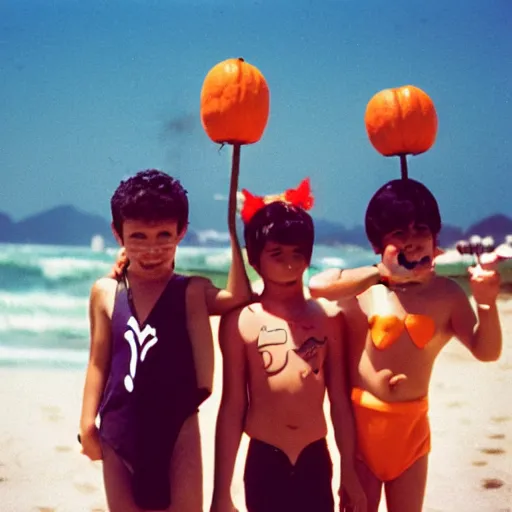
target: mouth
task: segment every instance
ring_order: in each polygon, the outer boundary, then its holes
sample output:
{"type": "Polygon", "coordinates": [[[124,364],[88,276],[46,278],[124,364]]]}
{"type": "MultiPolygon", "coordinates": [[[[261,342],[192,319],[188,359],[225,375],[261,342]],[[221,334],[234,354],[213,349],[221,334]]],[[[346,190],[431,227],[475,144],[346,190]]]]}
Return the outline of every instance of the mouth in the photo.
{"type": "Polygon", "coordinates": [[[158,262],[156,263],[139,263],[140,267],[145,270],[153,270],[162,266],[163,262],[158,262]]]}
{"type": "Polygon", "coordinates": [[[426,255],[421,258],[422,259],[416,260],[408,260],[403,252],[400,252],[397,259],[399,265],[409,270],[414,270],[417,266],[421,266],[429,264],[431,260],[430,256],[426,255]]]}

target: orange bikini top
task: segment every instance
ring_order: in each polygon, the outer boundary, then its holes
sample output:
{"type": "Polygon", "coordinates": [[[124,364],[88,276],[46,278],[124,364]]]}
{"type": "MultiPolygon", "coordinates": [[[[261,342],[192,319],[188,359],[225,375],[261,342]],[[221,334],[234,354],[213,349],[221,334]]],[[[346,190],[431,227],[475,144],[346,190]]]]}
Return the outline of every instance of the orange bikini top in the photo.
{"type": "Polygon", "coordinates": [[[379,316],[381,315],[373,315],[369,320],[370,331],[373,343],[379,349],[385,349],[392,345],[401,335],[406,329],[412,341],[419,349],[423,349],[433,337],[435,332],[435,324],[433,320],[430,316],[415,314],[407,314],[403,319],[393,315],[379,316]]]}

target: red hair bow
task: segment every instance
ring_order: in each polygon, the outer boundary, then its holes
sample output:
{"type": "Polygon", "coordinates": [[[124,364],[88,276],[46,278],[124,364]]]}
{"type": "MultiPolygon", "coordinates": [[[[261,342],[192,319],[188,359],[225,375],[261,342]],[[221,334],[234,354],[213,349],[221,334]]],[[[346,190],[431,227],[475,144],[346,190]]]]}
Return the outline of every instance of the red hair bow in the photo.
{"type": "Polygon", "coordinates": [[[314,196],[312,195],[309,177],[304,179],[295,189],[289,189],[280,194],[276,194],[263,196],[255,196],[245,189],[241,190],[244,198],[244,202],[241,211],[241,216],[244,223],[248,223],[255,213],[266,205],[276,201],[281,201],[303,209],[308,210],[312,208],[314,203],[314,196]]]}

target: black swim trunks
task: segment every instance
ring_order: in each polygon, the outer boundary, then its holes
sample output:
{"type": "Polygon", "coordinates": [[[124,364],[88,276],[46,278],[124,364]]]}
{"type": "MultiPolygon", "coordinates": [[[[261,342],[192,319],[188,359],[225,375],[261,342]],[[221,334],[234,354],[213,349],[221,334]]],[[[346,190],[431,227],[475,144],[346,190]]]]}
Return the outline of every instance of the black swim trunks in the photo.
{"type": "Polygon", "coordinates": [[[325,438],[318,440],[305,447],[300,454],[295,465],[292,465],[287,455],[279,449],[265,442],[255,439],[251,439],[248,450],[244,475],[246,504],[248,512],[334,512],[334,503],[332,491],[332,463],[325,438]]]}

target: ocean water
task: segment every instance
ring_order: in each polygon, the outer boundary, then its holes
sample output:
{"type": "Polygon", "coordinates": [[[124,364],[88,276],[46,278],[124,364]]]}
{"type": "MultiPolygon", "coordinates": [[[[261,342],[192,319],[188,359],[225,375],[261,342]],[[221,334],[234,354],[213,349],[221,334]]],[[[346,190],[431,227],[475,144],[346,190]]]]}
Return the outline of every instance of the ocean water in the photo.
{"type": "MultiPolygon", "coordinates": [[[[0,244],[0,366],[84,367],[87,361],[89,341],[88,328],[88,299],[91,286],[96,279],[108,273],[116,257],[117,249],[95,251],[88,247],[0,244]]],[[[226,284],[231,255],[229,247],[221,248],[191,247],[178,247],[176,262],[177,272],[207,276],[219,287],[226,284]]],[[[378,257],[369,250],[358,247],[341,245],[337,247],[315,246],[311,265],[304,277],[305,282],[318,271],[329,267],[348,268],[376,263],[378,257]]],[[[472,259],[461,261],[449,257],[446,262],[436,268],[438,274],[463,276],[472,259]]],[[[252,269],[248,269],[251,281],[259,277],[252,269]]],[[[509,267],[510,282],[512,282],[512,263],[509,267]]]]}
{"type": "MultiPolygon", "coordinates": [[[[33,365],[38,366],[85,367],[88,355],[88,298],[91,286],[95,280],[109,271],[115,259],[117,249],[96,252],[88,247],[0,244],[0,365],[19,366],[33,365]]],[[[230,248],[179,247],[176,262],[177,271],[207,276],[220,287],[225,284],[231,259],[230,248]]],[[[305,280],[313,273],[330,266],[349,267],[375,263],[375,254],[361,248],[342,246],[337,248],[317,246],[314,251],[312,264],[305,276],[305,280]]],[[[256,279],[257,275],[252,271],[249,278],[256,279]]]]}

